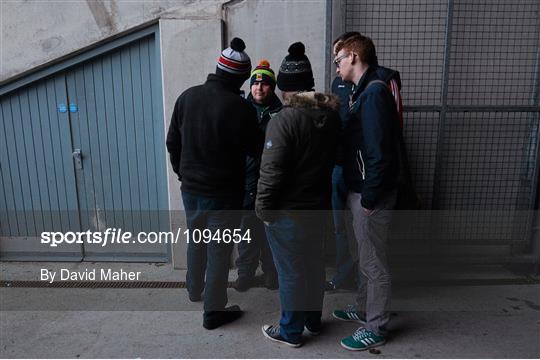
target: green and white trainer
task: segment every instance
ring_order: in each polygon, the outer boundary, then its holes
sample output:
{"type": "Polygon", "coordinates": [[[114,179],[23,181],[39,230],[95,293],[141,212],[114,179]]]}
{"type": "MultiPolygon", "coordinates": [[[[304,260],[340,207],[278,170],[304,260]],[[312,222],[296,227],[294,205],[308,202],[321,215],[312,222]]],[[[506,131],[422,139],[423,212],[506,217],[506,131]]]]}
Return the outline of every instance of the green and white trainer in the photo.
{"type": "Polygon", "coordinates": [[[356,351],[361,351],[376,347],[384,344],[386,340],[383,336],[377,335],[371,331],[364,328],[359,328],[350,336],[341,340],[341,346],[349,350],[356,351]]]}
{"type": "Polygon", "coordinates": [[[354,306],[350,305],[344,310],[335,310],[332,314],[334,318],[344,321],[350,321],[357,322],[363,324],[365,324],[366,321],[364,316],[356,310],[354,306]]]}

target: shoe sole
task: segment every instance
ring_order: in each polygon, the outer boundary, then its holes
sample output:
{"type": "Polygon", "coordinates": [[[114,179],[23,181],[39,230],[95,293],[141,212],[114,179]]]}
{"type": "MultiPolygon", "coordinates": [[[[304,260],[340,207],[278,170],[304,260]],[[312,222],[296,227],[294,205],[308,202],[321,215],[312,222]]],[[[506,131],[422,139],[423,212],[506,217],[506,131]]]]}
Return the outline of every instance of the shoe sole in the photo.
{"type": "Polygon", "coordinates": [[[311,336],[318,336],[322,333],[319,331],[320,332],[316,332],[309,330],[306,326],[305,328],[306,332],[311,336]]]}
{"type": "Polygon", "coordinates": [[[295,344],[293,343],[288,342],[284,340],[282,340],[276,339],[267,334],[268,333],[264,330],[264,326],[261,328],[264,336],[269,339],[275,342],[282,343],[291,347],[296,348],[302,346],[302,343],[295,344]]]}
{"type": "Polygon", "coordinates": [[[363,324],[367,323],[363,320],[357,319],[345,319],[337,316],[333,313],[332,312],[332,316],[336,319],[347,322],[354,322],[362,324],[363,324]]]}
{"type": "Polygon", "coordinates": [[[384,345],[386,341],[382,341],[374,344],[369,345],[363,348],[355,348],[348,346],[341,341],[340,344],[342,347],[348,350],[353,351],[364,351],[369,349],[374,348],[378,346],[384,345]]]}

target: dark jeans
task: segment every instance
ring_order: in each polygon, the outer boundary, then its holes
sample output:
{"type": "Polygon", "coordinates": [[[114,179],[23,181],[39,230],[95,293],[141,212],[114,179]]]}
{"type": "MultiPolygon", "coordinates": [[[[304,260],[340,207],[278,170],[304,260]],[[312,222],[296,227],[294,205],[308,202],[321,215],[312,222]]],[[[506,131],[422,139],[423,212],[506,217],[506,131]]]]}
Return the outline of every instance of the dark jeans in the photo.
{"type": "Polygon", "coordinates": [[[324,216],[311,214],[303,216],[296,215],[292,216],[286,215],[278,216],[276,220],[266,227],[268,241],[271,248],[278,275],[280,300],[282,310],[280,324],[282,337],[290,341],[299,341],[306,324],[312,328],[320,327],[321,321],[324,292],[325,271],[324,266],[324,216]]]}
{"type": "Polygon", "coordinates": [[[263,222],[257,218],[254,210],[255,202],[255,197],[256,189],[252,192],[246,192],[244,199],[243,210],[241,222],[241,233],[244,234],[249,228],[251,235],[251,242],[241,241],[238,245],[238,257],[235,263],[238,270],[238,276],[250,278],[254,276],[260,260],[262,271],[266,274],[274,274],[276,271],[272,257],[272,254],[267,240],[263,222]]]}
{"type": "MultiPolygon", "coordinates": [[[[189,241],[187,251],[187,264],[186,285],[189,293],[200,294],[204,288],[204,311],[219,311],[224,309],[227,303],[227,288],[230,258],[234,243],[227,244],[222,242],[212,241],[207,244],[202,241],[198,243],[189,241]]],[[[213,198],[182,192],[182,196],[185,210],[188,229],[192,232],[196,229],[208,229],[214,234],[216,230],[231,229],[238,228],[237,214],[240,207],[241,198],[213,198]]]]}
{"type": "Polygon", "coordinates": [[[352,284],[356,283],[357,266],[357,262],[352,259],[348,236],[353,235],[348,235],[346,222],[351,220],[347,216],[346,204],[348,193],[343,176],[343,170],[341,166],[335,166],[332,175],[332,204],[333,212],[334,232],[336,244],[336,273],[331,281],[339,288],[344,284],[352,284]]]}

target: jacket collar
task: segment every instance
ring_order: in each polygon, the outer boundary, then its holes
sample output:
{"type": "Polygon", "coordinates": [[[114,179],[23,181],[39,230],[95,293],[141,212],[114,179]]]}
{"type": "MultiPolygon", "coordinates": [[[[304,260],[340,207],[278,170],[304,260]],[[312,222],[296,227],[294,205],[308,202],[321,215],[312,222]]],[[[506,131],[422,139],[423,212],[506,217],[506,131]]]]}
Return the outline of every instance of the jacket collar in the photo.
{"type": "Polygon", "coordinates": [[[241,94],[240,90],[234,82],[222,76],[215,74],[211,73],[210,75],[209,73],[205,84],[222,87],[223,88],[236,94],[241,94]]]}
{"type": "MultiPolygon", "coordinates": [[[[264,111],[264,112],[273,113],[279,111],[282,107],[282,103],[275,93],[274,93],[271,98],[269,103],[266,107],[264,111]]],[[[252,96],[250,92],[247,98],[247,100],[251,102],[253,104],[255,104],[255,103],[252,96]]],[[[260,104],[256,104],[258,105],[260,106],[260,104]]]]}
{"type": "Polygon", "coordinates": [[[372,81],[378,79],[375,69],[373,66],[369,66],[365,73],[363,74],[358,83],[357,85],[356,83],[355,89],[352,96],[352,100],[354,103],[358,97],[365,89],[368,84],[372,81]]]}

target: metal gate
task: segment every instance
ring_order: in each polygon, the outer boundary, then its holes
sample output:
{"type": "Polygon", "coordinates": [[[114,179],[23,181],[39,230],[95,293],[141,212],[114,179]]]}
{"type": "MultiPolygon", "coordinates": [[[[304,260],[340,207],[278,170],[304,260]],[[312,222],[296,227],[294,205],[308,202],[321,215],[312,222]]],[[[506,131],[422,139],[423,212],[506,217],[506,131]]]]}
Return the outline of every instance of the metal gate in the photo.
{"type": "Polygon", "coordinates": [[[0,255],[3,260],[50,260],[165,261],[170,257],[167,244],[110,244],[104,247],[99,244],[69,244],[51,248],[40,243],[41,231],[104,231],[108,228],[136,233],[168,229],[166,166],[158,52],[154,32],[145,31],[136,39],[53,74],[11,91],[0,98],[1,111],[0,158],[0,255]]]}
{"type": "Polygon", "coordinates": [[[409,237],[408,241],[395,242],[403,253],[409,248],[422,249],[429,254],[439,253],[505,259],[529,250],[538,178],[538,155],[540,118],[540,2],[535,0],[420,0],[410,1],[388,0],[345,0],[343,8],[343,19],[346,31],[358,31],[371,37],[375,43],[380,64],[400,71],[403,84],[402,92],[405,108],[405,135],[415,181],[425,208],[431,210],[407,236],[402,232],[393,237],[409,237]]]}

